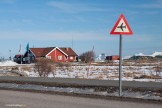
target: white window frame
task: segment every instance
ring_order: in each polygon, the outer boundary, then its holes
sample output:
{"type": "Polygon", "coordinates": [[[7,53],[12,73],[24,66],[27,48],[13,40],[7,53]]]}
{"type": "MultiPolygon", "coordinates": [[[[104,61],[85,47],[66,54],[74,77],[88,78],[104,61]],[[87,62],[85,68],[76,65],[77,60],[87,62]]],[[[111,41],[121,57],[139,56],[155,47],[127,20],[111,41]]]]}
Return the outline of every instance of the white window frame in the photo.
{"type": "Polygon", "coordinates": [[[73,60],[73,56],[72,57],[71,55],[70,60],[73,60]]]}
{"type": "Polygon", "coordinates": [[[46,56],[47,59],[51,59],[51,56],[46,56]]]}
{"type": "Polygon", "coordinates": [[[58,56],[58,60],[62,60],[62,56],[60,56],[62,55],[58,56]]]}

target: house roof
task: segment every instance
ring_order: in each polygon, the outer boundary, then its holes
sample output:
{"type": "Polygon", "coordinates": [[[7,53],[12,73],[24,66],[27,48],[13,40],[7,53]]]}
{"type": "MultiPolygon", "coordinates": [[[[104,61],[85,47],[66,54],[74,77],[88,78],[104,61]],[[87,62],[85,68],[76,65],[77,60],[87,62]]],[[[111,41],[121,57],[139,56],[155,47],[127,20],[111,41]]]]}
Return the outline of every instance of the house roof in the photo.
{"type": "Polygon", "coordinates": [[[15,58],[20,58],[24,56],[22,55],[19,54],[15,55],[15,58]]]}
{"type": "MultiPolygon", "coordinates": [[[[30,48],[30,50],[35,56],[36,57],[44,57],[45,56],[53,50],[55,50],[53,49],[58,47],[48,47],[46,48],[30,48]]],[[[66,54],[69,56],[77,56],[77,54],[70,48],[58,48],[61,50],[66,54]]]]}
{"type": "Polygon", "coordinates": [[[64,52],[69,56],[78,56],[71,48],[67,48],[63,47],[65,48],[58,48],[60,49],[64,52]]]}
{"type": "Polygon", "coordinates": [[[45,56],[55,48],[56,47],[46,47],[48,48],[44,48],[44,50],[42,54],[42,56],[45,56]]]}
{"type": "Polygon", "coordinates": [[[30,51],[37,57],[43,57],[47,54],[52,50],[55,48],[53,47],[48,47],[46,48],[30,48],[30,51]]]}

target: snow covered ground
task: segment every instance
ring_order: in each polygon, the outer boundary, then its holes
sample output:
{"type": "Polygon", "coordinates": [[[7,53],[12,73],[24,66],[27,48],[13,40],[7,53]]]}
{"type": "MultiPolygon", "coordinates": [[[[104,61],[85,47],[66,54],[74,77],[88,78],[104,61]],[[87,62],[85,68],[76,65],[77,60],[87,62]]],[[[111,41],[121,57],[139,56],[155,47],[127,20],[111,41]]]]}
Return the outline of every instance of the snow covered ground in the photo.
{"type": "MultiPolygon", "coordinates": [[[[82,65],[76,65],[78,64],[68,67],[57,67],[56,70],[55,74],[51,73],[47,76],[49,77],[53,77],[70,78],[82,78],[106,80],[118,80],[118,66],[97,66],[93,65],[89,67],[90,66],[82,65]]],[[[162,82],[162,72],[156,72],[155,69],[155,65],[141,66],[129,65],[131,66],[123,66],[122,69],[122,80],[133,81],[153,81],[162,82]]],[[[11,61],[7,61],[5,62],[0,62],[0,76],[6,75],[7,72],[8,73],[13,73],[17,72],[18,75],[22,74],[28,77],[39,77],[39,75],[36,71],[35,73],[34,70],[33,65],[21,65],[11,61]]],[[[8,75],[10,74],[7,74],[8,75]]]]}
{"type": "MultiPolygon", "coordinates": [[[[97,66],[93,65],[91,66],[81,65],[75,64],[75,65],[68,67],[58,67],[57,66],[56,71],[53,75],[52,73],[48,75],[48,77],[52,77],[69,78],[79,78],[107,80],[118,80],[118,66],[97,66]]],[[[118,96],[118,90],[114,90],[96,91],[95,89],[91,88],[74,88],[68,87],[70,88],[54,87],[47,87],[39,85],[28,85],[4,83],[0,83],[0,87],[8,88],[12,88],[40,90],[50,91],[61,92],[86,94],[90,94],[106,96],[118,96]]],[[[154,70],[155,65],[150,65],[150,63],[147,67],[146,65],[140,66],[133,65],[127,66],[123,66],[122,69],[123,70],[122,75],[122,80],[131,81],[147,81],[147,82],[151,81],[158,82],[162,82],[162,72],[158,72],[158,78],[155,79],[156,73],[155,68],[154,70]]],[[[14,74],[20,75],[20,74],[25,76],[28,77],[39,77],[39,74],[36,72],[34,72],[33,64],[27,65],[21,65],[11,61],[7,61],[5,62],[0,62],[0,76],[10,76],[14,74]]],[[[131,90],[127,89],[129,90],[123,90],[123,97],[129,97],[147,99],[162,100],[162,97],[161,92],[147,91],[135,91],[131,90]]]]}
{"type": "Polygon", "coordinates": [[[16,66],[18,64],[12,61],[3,61],[5,62],[0,62],[0,66],[16,66]]]}

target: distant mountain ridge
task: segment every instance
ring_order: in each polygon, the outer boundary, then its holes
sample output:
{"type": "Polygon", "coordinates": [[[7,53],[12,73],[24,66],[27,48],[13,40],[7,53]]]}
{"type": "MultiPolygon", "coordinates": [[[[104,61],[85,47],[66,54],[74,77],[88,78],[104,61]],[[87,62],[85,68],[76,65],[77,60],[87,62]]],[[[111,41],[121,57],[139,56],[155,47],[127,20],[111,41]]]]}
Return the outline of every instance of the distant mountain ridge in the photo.
{"type": "Polygon", "coordinates": [[[158,56],[162,56],[162,52],[157,52],[155,51],[151,56],[153,57],[158,56]]]}
{"type": "Polygon", "coordinates": [[[137,53],[132,56],[126,56],[122,59],[128,59],[134,56],[150,56],[151,57],[162,56],[162,52],[159,52],[155,51],[155,52],[149,55],[144,54],[140,52],[141,53],[137,53]]]}

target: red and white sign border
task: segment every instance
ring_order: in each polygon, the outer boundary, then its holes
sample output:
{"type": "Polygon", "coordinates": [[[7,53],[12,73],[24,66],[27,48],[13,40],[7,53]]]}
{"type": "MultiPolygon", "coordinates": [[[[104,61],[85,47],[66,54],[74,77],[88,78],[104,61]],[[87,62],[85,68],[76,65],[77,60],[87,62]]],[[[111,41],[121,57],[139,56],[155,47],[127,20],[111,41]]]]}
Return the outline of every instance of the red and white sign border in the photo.
{"type": "Polygon", "coordinates": [[[132,35],[133,33],[127,21],[126,20],[126,19],[122,13],[119,18],[113,28],[110,33],[112,35],[118,35],[116,34],[123,35],[132,35]],[[123,21],[125,22],[127,29],[128,27],[129,32],[115,32],[115,30],[117,27],[119,23],[122,19],[123,19],[123,21]]]}

